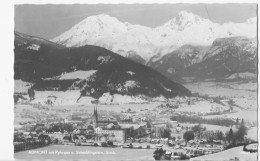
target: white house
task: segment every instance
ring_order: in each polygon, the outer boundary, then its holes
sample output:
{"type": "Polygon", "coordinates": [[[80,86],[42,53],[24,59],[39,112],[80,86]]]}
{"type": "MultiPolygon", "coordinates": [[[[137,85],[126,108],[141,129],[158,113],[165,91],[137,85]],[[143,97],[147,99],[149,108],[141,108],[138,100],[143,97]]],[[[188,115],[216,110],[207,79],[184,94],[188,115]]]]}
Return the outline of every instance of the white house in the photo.
{"type": "Polygon", "coordinates": [[[95,134],[102,135],[107,135],[108,138],[113,141],[118,142],[124,142],[125,140],[125,131],[123,130],[115,130],[105,129],[103,130],[102,128],[98,127],[96,128],[95,129],[95,134]]]}

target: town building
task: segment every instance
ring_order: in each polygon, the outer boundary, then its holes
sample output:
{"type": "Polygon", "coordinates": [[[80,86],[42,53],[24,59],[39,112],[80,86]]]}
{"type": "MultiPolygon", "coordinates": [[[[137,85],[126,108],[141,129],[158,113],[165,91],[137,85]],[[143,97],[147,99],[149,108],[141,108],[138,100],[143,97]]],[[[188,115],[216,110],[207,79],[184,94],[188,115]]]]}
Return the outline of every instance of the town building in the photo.
{"type": "Polygon", "coordinates": [[[100,135],[106,136],[108,139],[108,140],[116,142],[124,142],[125,140],[125,131],[123,130],[118,130],[102,129],[101,127],[97,127],[96,129],[95,127],[95,134],[100,135]]]}
{"type": "Polygon", "coordinates": [[[112,117],[105,120],[105,119],[100,120],[98,116],[98,114],[97,107],[94,107],[94,111],[92,119],[92,125],[95,127],[100,127],[105,128],[110,124],[118,125],[118,121],[113,118],[112,117]]]}
{"type": "Polygon", "coordinates": [[[94,111],[93,118],[92,123],[93,121],[94,131],[96,135],[97,133],[97,137],[94,139],[97,141],[104,141],[104,136],[106,141],[107,140],[108,140],[116,142],[122,142],[122,144],[125,140],[125,132],[124,130],[116,129],[112,129],[110,128],[114,127],[118,125],[118,122],[115,120],[111,119],[103,120],[99,120],[98,115],[97,107],[94,107],[94,111]]]}

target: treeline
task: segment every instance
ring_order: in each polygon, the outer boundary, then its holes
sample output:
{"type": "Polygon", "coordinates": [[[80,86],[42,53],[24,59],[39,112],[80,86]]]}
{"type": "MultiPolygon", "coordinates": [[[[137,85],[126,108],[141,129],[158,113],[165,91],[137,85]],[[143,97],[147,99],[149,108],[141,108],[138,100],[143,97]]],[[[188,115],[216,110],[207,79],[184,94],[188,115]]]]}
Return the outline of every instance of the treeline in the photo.
{"type": "Polygon", "coordinates": [[[74,82],[79,81],[79,79],[72,79],[70,80],[41,80],[37,81],[33,87],[33,89],[40,91],[44,91],[48,90],[55,91],[65,91],[67,90],[72,86],[74,82]]]}
{"type": "Polygon", "coordinates": [[[208,119],[197,116],[180,115],[175,115],[171,117],[171,120],[180,122],[181,123],[191,123],[206,124],[217,125],[221,126],[225,126],[229,127],[233,125],[238,124],[236,122],[230,119],[226,118],[214,118],[208,119]]]}

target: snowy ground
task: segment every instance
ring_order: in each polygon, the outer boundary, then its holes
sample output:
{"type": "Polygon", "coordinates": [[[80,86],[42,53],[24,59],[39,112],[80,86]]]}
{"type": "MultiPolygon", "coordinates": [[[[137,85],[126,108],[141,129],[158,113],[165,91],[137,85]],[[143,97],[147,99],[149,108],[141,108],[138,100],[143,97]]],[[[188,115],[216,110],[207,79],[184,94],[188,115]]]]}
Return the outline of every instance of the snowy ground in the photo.
{"type": "MultiPolygon", "coordinates": [[[[212,130],[213,131],[219,130],[223,132],[224,133],[230,130],[230,127],[223,126],[213,125],[205,124],[201,124],[202,127],[206,127],[207,130],[210,131],[212,130]]],[[[185,127],[185,126],[192,127],[197,125],[199,124],[185,123],[181,123],[181,125],[185,127]]]]}
{"type": "MultiPolygon", "coordinates": [[[[221,115],[216,115],[202,116],[205,118],[217,118],[221,117],[222,119],[222,117],[227,118],[242,118],[246,121],[251,122],[256,122],[257,120],[257,112],[256,110],[252,111],[246,110],[240,110],[240,111],[233,113],[221,115]]],[[[239,110],[238,108],[237,110],[239,110]]]]}
{"type": "Polygon", "coordinates": [[[224,99],[231,100],[233,100],[235,105],[234,110],[236,110],[239,112],[235,113],[222,115],[210,116],[204,116],[208,118],[215,117],[226,117],[230,118],[236,117],[243,118],[248,121],[253,122],[257,121],[257,83],[249,82],[197,82],[193,82],[191,83],[187,83],[183,85],[192,91],[192,93],[197,93],[204,96],[211,97],[220,97],[224,99]]]}
{"type": "Polygon", "coordinates": [[[92,70],[84,71],[79,70],[77,71],[70,72],[66,73],[63,73],[59,76],[57,76],[49,78],[45,78],[45,80],[63,80],[78,79],[86,79],[88,78],[96,72],[96,70],[92,70]]]}
{"type": "Polygon", "coordinates": [[[253,139],[253,140],[257,140],[257,136],[258,138],[257,133],[257,127],[253,127],[249,129],[247,133],[247,137],[253,139]]]}
{"type": "Polygon", "coordinates": [[[257,153],[244,152],[243,150],[243,146],[239,146],[241,147],[237,147],[230,149],[217,153],[203,156],[190,159],[192,161],[211,161],[229,161],[231,159],[235,160],[235,158],[239,158],[240,161],[257,161],[257,153]]]}
{"type": "Polygon", "coordinates": [[[180,104],[178,109],[174,110],[180,112],[185,112],[190,111],[188,112],[203,113],[208,113],[217,111],[217,109],[220,111],[228,110],[229,108],[229,106],[223,105],[205,100],[201,100],[201,101],[194,102],[194,103],[190,105],[184,104],[180,104]]]}
{"type": "Polygon", "coordinates": [[[201,95],[206,95],[210,97],[222,97],[234,100],[236,104],[244,108],[249,108],[256,109],[257,107],[257,83],[247,82],[249,83],[229,82],[194,82],[190,83],[187,83],[183,85],[194,93],[198,93],[201,95]]]}
{"type": "Polygon", "coordinates": [[[44,111],[39,109],[33,108],[33,106],[29,105],[15,105],[14,112],[14,125],[19,125],[17,124],[31,121],[34,121],[38,119],[39,118],[46,116],[48,114],[44,111]]]}
{"type": "Polygon", "coordinates": [[[74,79],[85,79],[87,78],[96,72],[96,70],[91,70],[87,71],[78,71],[62,74],[64,75],[61,75],[59,79],[61,80],[74,79]]]}
{"type": "Polygon", "coordinates": [[[51,101],[53,106],[70,105],[88,105],[92,104],[91,101],[95,100],[91,97],[82,97],[77,103],[77,100],[80,96],[80,91],[78,90],[70,90],[65,92],[61,91],[35,91],[35,98],[31,103],[46,105],[48,100],[50,100],[51,101]]]}
{"type": "MultiPolygon", "coordinates": [[[[207,97],[178,97],[169,100],[170,103],[174,105],[179,105],[175,112],[187,112],[202,113],[215,112],[217,108],[220,111],[230,109],[230,105],[226,101],[232,99],[235,105],[233,107],[236,112],[228,114],[204,116],[206,118],[220,117],[227,118],[244,118],[245,121],[253,123],[257,121],[257,84],[252,82],[246,83],[241,83],[231,82],[227,83],[219,82],[195,82],[191,83],[187,83],[184,85],[194,93],[197,93],[201,96],[207,95],[207,97]],[[219,102],[213,101],[215,97],[220,97],[219,102]],[[189,100],[191,104],[187,104],[189,100]]],[[[69,90],[65,92],[61,91],[35,91],[35,99],[29,103],[33,105],[16,105],[14,110],[15,118],[15,126],[21,122],[25,122],[52,116],[59,118],[65,118],[74,112],[89,111],[93,111],[94,104],[92,104],[93,98],[89,97],[81,97],[78,102],[77,100],[80,96],[80,90],[69,90]],[[41,105],[53,109],[50,111],[46,111],[35,108],[34,105],[41,105]],[[61,110],[69,111],[68,113],[56,112],[61,110]],[[51,104],[47,103],[51,100],[51,104]]],[[[137,96],[117,95],[119,94],[112,95],[105,93],[99,100],[100,102],[98,106],[98,110],[113,111],[118,112],[125,111],[130,108],[132,111],[141,112],[146,109],[150,110],[162,104],[165,104],[166,99],[164,97],[160,97],[150,100],[142,96],[137,96]]],[[[31,84],[20,80],[15,80],[15,93],[26,93],[31,84]]],[[[251,127],[248,132],[248,137],[255,139],[257,138],[257,127],[251,127]]],[[[206,125],[207,129],[220,129],[224,131],[227,131],[226,127],[217,127],[213,125],[206,125]]],[[[67,79],[72,78],[71,72],[63,75],[67,79]]],[[[73,78],[76,78],[77,74],[73,71],[73,78]]],[[[28,99],[27,95],[23,96],[28,99]]]]}
{"type": "MultiPolygon", "coordinates": [[[[49,110],[45,110],[41,108],[43,107],[37,108],[37,104],[33,105],[24,105],[18,104],[20,105],[15,105],[14,112],[14,123],[15,125],[19,125],[19,123],[24,123],[24,122],[40,120],[45,120],[46,118],[57,119],[64,119],[68,117],[71,117],[71,114],[76,113],[80,113],[86,115],[93,113],[93,110],[95,105],[70,105],[50,106],[46,106],[49,110]]],[[[131,111],[142,112],[141,110],[154,108],[160,104],[160,102],[151,102],[153,103],[145,104],[134,104],[112,105],[98,105],[98,108],[99,112],[105,111],[109,112],[110,111],[116,112],[127,111],[130,107],[131,111]]]]}
{"type": "MultiPolygon", "coordinates": [[[[78,100],[80,96],[80,90],[69,90],[64,92],[62,91],[35,91],[35,99],[30,103],[35,103],[44,105],[48,105],[47,102],[49,100],[51,101],[53,106],[57,106],[76,105],[92,105],[92,101],[96,100],[95,99],[91,97],[87,96],[82,97],[78,100]]],[[[117,105],[124,104],[143,104],[151,102],[165,101],[165,97],[158,97],[150,99],[146,97],[141,95],[133,96],[123,95],[117,94],[111,95],[108,93],[104,93],[99,99],[99,103],[101,104],[105,104],[109,105],[113,104],[117,105]]]]}
{"type": "Polygon", "coordinates": [[[27,93],[28,91],[28,87],[29,89],[32,84],[31,83],[20,80],[14,80],[14,93],[27,93]]]}
{"type": "Polygon", "coordinates": [[[238,78],[242,79],[240,78],[245,79],[256,79],[257,77],[257,75],[252,73],[246,72],[242,73],[238,73],[230,75],[228,78],[225,79],[240,79],[238,78]]]}

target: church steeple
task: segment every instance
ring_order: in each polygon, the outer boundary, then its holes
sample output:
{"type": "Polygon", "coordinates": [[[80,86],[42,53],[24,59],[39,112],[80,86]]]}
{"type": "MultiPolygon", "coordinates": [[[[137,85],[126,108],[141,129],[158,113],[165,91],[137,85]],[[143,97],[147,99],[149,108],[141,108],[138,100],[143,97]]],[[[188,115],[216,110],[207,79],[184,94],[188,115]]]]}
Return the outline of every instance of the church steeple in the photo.
{"type": "Polygon", "coordinates": [[[93,114],[95,118],[95,121],[97,127],[98,119],[98,115],[97,106],[94,106],[94,114],[93,114]]]}

